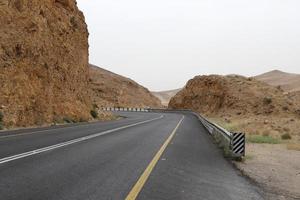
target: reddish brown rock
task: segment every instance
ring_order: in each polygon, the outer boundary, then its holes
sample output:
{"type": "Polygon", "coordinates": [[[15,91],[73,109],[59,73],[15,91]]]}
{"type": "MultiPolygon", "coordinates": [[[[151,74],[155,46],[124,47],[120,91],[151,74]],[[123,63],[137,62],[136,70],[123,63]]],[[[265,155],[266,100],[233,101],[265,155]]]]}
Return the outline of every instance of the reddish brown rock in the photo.
{"type": "Polygon", "coordinates": [[[90,92],[93,103],[100,107],[149,107],[156,108],[162,106],[160,100],[151,93],[150,94],[149,90],[138,84],[132,80],[122,76],[116,74],[101,68],[91,65],[90,68],[90,86],[91,92],[90,92]]]}
{"type": "Polygon", "coordinates": [[[90,114],[91,104],[88,93],[88,33],[83,14],[78,9],[74,0],[0,0],[0,54],[0,110],[4,115],[4,122],[6,126],[28,126],[32,125],[52,122],[65,116],[75,119],[86,119],[90,118],[90,114]]]}
{"type": "Polygon", "coordinates": [[[294,113],[295,107],[289,104],[286,95],[279,89],[268,85],[264,83],[251,78],[247,78],[240,76],[226,76],[213,75],[209,76],[198,76],[188,82],[184,89],[172,98],[169,104],[169,108],[185,108],[194,110],[204,114],[213,114],[234,116],[237,115],[258,115],[289,114],[294,113]]]}

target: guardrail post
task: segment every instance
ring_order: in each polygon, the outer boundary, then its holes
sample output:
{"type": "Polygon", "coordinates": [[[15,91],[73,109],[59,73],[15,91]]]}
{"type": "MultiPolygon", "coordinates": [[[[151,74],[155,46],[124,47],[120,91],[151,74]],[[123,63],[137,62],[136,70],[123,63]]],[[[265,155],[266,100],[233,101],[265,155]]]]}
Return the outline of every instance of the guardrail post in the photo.
{"type": "Polygon", "coordinates": [[[232,156],[236,158],[239,157],[245,156],[245,134],[243,133],[232,133],[231,144],[231,146],[232,156]]]}

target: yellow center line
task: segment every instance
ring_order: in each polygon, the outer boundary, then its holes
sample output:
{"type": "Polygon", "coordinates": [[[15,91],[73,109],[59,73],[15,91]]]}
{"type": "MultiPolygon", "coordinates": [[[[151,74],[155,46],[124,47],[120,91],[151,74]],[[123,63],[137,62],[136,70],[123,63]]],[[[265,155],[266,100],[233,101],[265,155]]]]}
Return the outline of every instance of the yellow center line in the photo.
{"type": "Polygon", "coordinates": [[[150,175],[157,163],[160,158],[170,142],[174,136],[177,130],[182,122],[184,118],[184,116],[183,116],[171,134],[161,147],[159,151],[156,154],[145,170],[129,193],[125,200],[135,200],[142,189],[144,185],[148,179],[150,175]]]}

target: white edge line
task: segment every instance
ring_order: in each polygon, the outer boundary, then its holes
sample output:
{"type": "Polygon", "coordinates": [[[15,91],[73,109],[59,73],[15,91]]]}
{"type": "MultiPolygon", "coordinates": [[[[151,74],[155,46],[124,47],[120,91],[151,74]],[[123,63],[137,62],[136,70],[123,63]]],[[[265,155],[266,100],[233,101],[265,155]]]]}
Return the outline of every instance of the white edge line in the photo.
{"type": "Polygon", "coordinates": [[[131,127],[146,123],[160,119],[164,117],[164,115],[161,115],[160,117],[144,121],[128,125],[116,128],[98,133],[90,135],[75,139],[65,142],[38,149],[23,153],[7,157],[0,159],[0,164],[3,164],[8,162],[26,157],[33,155],[39,154],[44,152],[52,150],[66,146],[77,143],[87,140],[104,135],[110,133],[114,132],[131,127]]]}
{"type": "MultiPolygon", "coordinates": [[[[55,130],[72,129],[80,127],[90,126],[91,125],[96,124],[100,121],[96,122],[92,122],[87,124],[74,124],[74,126],[69,126],[63,127],[57,126],[53,128],[50,127],[52,126],[46,127],[41,127],[44,128],[49,128],[44,130],[40,130],[34,131],[35,130],[25,133],[20,133],[5,135],[1,136],[0,134],[0,139],[2,139],[14,137],[30,135],[38,133],[41,133],[55,130]]],[[[23,128],[25,129],[7,130],[10,131],[17,131],[21,130],[36,129],[34,128],[23,128]]],[[[67,124],[61,124],[64,125],[69,125],[67,124]]]]}

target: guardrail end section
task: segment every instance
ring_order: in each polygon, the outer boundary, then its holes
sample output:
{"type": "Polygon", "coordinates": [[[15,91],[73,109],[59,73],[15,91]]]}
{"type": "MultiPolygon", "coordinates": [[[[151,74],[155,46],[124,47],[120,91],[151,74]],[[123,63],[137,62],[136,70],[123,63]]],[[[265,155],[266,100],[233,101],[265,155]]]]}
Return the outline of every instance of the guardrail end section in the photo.
{"type": "Polygon", "coordinates": [[[240,158],[244,156],[245,156],[245,142],[246,142],[245,138],[245,134],[243,133],[232,133],[231,143],[231,147],[232,155],[234,158],[240,158]]]}

